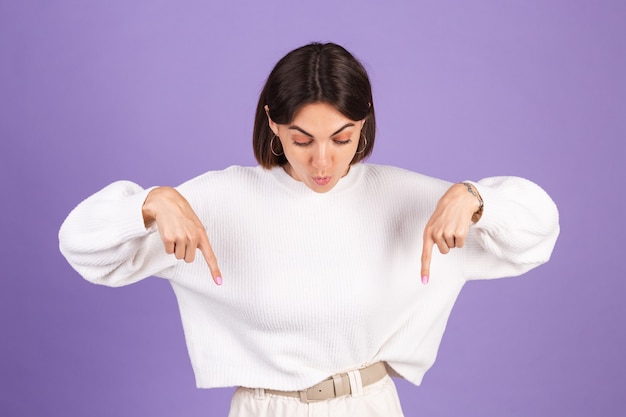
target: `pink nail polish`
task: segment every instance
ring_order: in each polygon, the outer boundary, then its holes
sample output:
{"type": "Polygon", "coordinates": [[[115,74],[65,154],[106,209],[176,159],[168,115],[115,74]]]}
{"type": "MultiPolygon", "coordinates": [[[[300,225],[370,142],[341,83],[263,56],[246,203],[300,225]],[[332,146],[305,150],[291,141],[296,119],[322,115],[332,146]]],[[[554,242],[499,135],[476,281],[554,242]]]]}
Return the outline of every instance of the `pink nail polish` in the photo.
{"type": "Polygon", "coordinates": [[[422,278],[422,282],[424,285],[428,284],[429,280],[429,277],[427,275],[423,275],[422,278]]]}
{"type": "Polygon", "coordinates": [[[222,285],[222,278],[223,277],[219,276],[214,280],[216,280],[216,284],[218,285],[222,285]]]}

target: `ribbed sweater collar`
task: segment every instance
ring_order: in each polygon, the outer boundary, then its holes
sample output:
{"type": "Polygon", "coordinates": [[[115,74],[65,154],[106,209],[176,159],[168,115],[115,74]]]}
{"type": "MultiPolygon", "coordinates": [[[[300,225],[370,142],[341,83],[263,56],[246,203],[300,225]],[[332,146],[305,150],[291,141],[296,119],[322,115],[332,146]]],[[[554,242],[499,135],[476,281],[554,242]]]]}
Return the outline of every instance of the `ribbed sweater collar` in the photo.
{"type": "Polygon", "coordinates": [[[276,181],[293,193],[304,196],[310,196],[314,195],[321,196],[335,196],[352,188],[359,183],[366,169],[362,163],[357,163],[352,165],[348,173],[338,181],[334,188],[326,193],[318,193],[308,188],[303,182],[295,180],[281,167],[275,167],[270,170],[270,172],[276,181]]]}

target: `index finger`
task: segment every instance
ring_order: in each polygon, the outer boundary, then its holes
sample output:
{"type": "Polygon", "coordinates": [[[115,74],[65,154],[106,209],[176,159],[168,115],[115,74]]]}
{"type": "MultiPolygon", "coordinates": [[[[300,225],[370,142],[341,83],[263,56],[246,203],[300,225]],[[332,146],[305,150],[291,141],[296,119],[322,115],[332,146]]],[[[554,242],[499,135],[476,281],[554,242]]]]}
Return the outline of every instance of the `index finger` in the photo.
{"type": "Polygon", "coordinates": [[[202,237],[198,247],[201,251],[204,258],[210,270],[212,277],[214,281],[217,285],[222,285],[222,278],[221,273],[219,269],[216,257],[211,246],[209,242],[208,237],[205,232],[202,237]]]}
{"type": "Polygon", "coordinates": [[[421,259],[421,277],[423,285],[429,282],[430,271],[430,267],[432,255],[432,250],[435,243],[430,236],[424,236],[423,247],[421,259]]]}

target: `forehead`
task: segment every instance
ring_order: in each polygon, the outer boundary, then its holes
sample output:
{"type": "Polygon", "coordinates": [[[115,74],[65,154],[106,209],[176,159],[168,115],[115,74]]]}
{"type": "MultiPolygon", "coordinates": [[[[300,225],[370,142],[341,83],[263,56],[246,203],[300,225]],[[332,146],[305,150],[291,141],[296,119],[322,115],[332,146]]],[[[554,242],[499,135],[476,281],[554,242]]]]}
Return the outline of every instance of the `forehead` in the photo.
{"type": "Polygon", "coordinates": [[[308,128],[312,130],[329,131],[333,131],[342,126],[349,123],[356,123],[356,121],[351,120],[340,112],[333,106],[327,103],[316,102],[302,106],[295,114],[291,124],[303,128],[308,128]]]}

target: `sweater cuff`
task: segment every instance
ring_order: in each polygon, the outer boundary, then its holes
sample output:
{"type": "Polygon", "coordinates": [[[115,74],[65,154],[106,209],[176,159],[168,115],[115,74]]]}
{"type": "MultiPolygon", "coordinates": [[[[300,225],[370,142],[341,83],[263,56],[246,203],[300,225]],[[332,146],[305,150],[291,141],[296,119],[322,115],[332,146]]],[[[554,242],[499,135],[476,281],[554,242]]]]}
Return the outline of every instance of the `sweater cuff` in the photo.
{"type": "Polygon", "coordinates": [[[492,177],[475,182],[467,181],[474,185],[483,199],[484,207],[481,219],[476,223],[475,227],[501,233],[506,233],[512,229],[528,228],[534,231],[543,231],[548,228],[552,228],[554,224],[558,224],[558,212],[554,203],[544,190],[531,181],[517,177],[492,177]]]}
{"type": "Polygon", "coordinates": [[[136,194],[130,195],[122,200],[122,204],[116,207],[115,217],[119,219],[119,224],[122,231],[123,240],[152,233],[157,230],[156,222],[154,222],[148,227],[145,226],[142,212],[143,205],[150,191],[157,187],[151,187],[136,194]]]}
{"type": "Polygon", "coordinates": [[[492,229],[504,225],[510,217],[510,213],[508,213],[507,202],[510,203],[510,199],[502,196],[497,189],[478,182],[468,180],[463,182],[471,183],[476,189],[483,201],[483,212],[478,222],[472,224],[472,227],[476,227],[482,229],[492,229]]]}
{"type": "Polygon", "coordinates": [[[106,228],[112,228],[117,231],[116,233],[120,241],[126,241],[130,239],[143,236],[152,233],[156,230],[156,223],[147,228],[145,227],[142,212],[142,207],[148,194],[155,186],[144,190],[136,184],[126,181],[119,181],[110,185],[98,193],[100,198],[104,204],[94,205],[90,205],[84,209],[91,210],[100,210],[105,211],[99,215],[91,215],[87,217],[93,221],[103,221],[108,224],[93,225],[89,227],[107,233],[106,228]]]}

